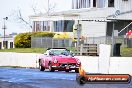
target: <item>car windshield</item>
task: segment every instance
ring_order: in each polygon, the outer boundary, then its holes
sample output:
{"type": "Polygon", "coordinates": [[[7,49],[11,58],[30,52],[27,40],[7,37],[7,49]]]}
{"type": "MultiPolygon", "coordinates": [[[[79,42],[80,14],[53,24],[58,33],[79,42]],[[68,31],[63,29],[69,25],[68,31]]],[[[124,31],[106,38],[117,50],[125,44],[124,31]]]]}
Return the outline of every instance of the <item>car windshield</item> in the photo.
{"type": "Polygon", "coordinates": [[[65,49],[58,49],[60,50],[55,49],[57,50],[53,49],[51,51],[50,49],[50,54],[53,55],[63,55],[68,56],[72,56],[72,52],[71,54],[70,51],[65,49]]]}

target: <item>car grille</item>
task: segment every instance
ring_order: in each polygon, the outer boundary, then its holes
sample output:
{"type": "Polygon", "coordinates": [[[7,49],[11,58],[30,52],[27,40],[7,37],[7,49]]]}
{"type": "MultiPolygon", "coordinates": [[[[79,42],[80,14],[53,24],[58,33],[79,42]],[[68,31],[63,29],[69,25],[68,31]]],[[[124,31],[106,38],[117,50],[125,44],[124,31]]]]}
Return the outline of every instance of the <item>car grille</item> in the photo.
{"type": "Polygon", "coordinates": [[[59,63],[59,66],[76,66],[76,63],[59,63]]]}

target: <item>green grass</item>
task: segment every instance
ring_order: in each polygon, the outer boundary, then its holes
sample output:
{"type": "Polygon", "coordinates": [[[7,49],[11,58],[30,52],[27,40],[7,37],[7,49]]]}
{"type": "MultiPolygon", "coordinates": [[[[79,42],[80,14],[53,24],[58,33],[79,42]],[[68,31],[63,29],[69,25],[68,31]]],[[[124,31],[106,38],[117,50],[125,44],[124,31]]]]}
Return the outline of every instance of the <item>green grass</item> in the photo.
{"type": "MultiPolygon", "coordinates": [[[[47,50],[43,48],[14,48],[12,49],[0,49],[0,52],[12,52],[25,53],[43,53],[47,50]]],[[[68,47],[67,49],[71,50],[72,52],[76,52],[76,50],[77,49],[68,47]]]]}
{"type": "Polygon", "coordinates": [[[44,53],[45,51],[45,49],[43,48],[15,48],[11,49],[6,49],[0,50],[0,52],[12,52],[25,53],[44,53]]]}
{"type": "MultiPolygon", "coordinates": [[[[12,49],[6,49],[2,50],[1,48],[0,52],[12,52],[25,53],[44,53],[46,49],[42,48],[16,48],[12,49]]],[[[121,56],[124,57],[132,57],[132,48],[121,48],[121,56]]],[[[74,48],[67,48],[73,52],[76,52],[76,49],[74,48]]]]}
{"type": "Polygon", "coordinates": [[[132,48],[121,48],[121,56],[126,57],[132,57],[132,48]]]}

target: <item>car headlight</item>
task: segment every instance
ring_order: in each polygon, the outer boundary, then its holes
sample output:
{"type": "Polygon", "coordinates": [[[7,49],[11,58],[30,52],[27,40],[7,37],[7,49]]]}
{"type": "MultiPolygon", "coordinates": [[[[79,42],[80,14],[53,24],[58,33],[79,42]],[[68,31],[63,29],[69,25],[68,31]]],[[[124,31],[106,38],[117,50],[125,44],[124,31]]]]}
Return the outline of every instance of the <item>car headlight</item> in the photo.
{"type": "Polygon", "coordinates": [[[56,64],[58,62],[56,58],[55,57],[54,62],[56,64]]]}
{"type": "Polygon", "coordinates": [[[77,64],[79,64],[80,66],[81,62],[80,60],[79,60],[77,60],[77,64]]]}

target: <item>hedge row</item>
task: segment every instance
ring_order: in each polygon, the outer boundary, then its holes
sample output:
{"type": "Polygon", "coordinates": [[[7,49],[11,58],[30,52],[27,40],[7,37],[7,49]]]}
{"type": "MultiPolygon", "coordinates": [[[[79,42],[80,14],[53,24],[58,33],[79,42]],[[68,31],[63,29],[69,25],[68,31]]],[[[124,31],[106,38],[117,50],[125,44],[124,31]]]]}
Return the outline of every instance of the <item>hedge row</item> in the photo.
{"type": "Polygon", "coordinates": [[[31,48],[31,39],[32,35],[34,37],[53,37],[54,35],[54,33],[44,32],[32,32],[28,33],[21,33],[16,36],[14,40],[15,49],[16,48],[31,48]]]}

